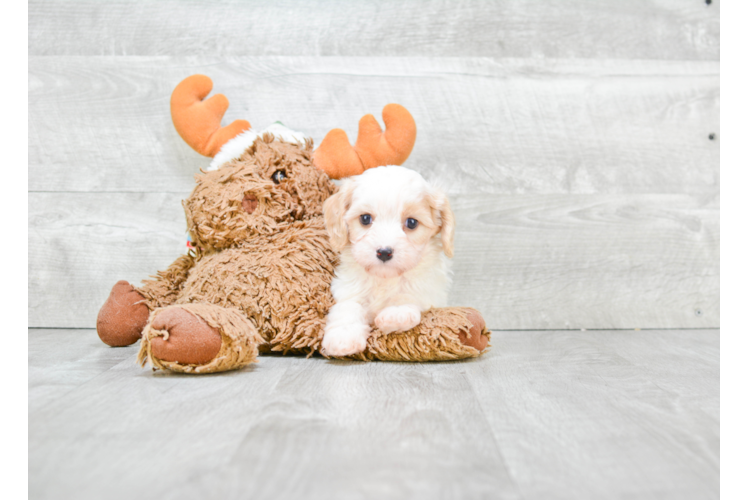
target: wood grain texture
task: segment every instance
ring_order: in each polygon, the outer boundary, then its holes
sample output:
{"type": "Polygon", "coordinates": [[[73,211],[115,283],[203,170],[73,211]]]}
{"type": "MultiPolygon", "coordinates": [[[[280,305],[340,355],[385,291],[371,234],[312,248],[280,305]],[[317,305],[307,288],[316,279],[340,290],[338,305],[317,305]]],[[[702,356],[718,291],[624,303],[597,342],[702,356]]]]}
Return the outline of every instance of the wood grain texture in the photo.
{"type": "Polygon", "coordinates": [[[719,60],[719,0],[707,4],[702,0],[634,0],[613,3],[590,0],[474,1],[332,1],[314,0],[302,2],[232,1],[213,2],[147,1],[30,1],[29,10],[29,55],[214,55],[403,56],[458,56],[688,60],[719,60]]]}
{"type": "Polygon", "coordinates": [[[98,311],[115,282],[122,278],[136,284],[171,264],[178,256],[186,251],[186,225],[179,195],[170,194],[152,194],[138,193],[117,195],[89,193],[60,194],[54,193],[29,193],[29,325],[45,327],[94,327],[98,311]],[[110,276],[119,276],[114,282],[110,276]]]}
{"type": "MultiPolygon", "coordinates": [[[[748,62],[725,62],[721,60],[719,64],[719,77],[716,92],[716,123],[714,140],[716,147],[715,164],[719,182],[719,193],[716,210],[718,221],[718,240],[717,250],[720,282],[719,297],[719,327],[744,327],[748,325],[748,250],[748,170],[746,166],[748,135],[748,62]]],[[[733,11],[731,19],[734,23],[745,17],[744,12],[733,11]]]]}
{"type": "MultiPolygon", "coordinates": [[[[452,205],[457,221],[454,281],[450,304],[473,306],[482,311],[490,329],[637,328],[719,327],[719,198],[705,195],[453,195],[452,205]]],[[[94,327],[98,310],[115,282],[123,278],[136,283],[168,265],[185,250],[185,223],[180,201],[185,195],[165,193],[29,193],[29,326],[94,327]]]]}
{"type": "Polygon", "coordinates": [[[81,191],[186,192],[193,188],[192,174],[209,163],[183,143],[171,125],[168,107],[170,92],[181,79],[193,73],[207,73],[214,79],[216,91],[226,94],[232,102],[224,123],[243,117],[260,129],[277,120],[312,136],[317,144],[331,128],[340,127],[355,141],[358,119],[366,113],[379,114],[387,102],[400,102],[412,112],[418,125],[418,140],[406,165],[448,185],[452,193],[719,193],[719,62],[711,62],[454,58],[396,58],[226,57],[206,58],[142,57],[32,57],[29,62],[29,191],[81,191]]]}
{"type": "Polygon", "coordinates": [[[91,327],[110,286],[119,278],[137,282],[169,264],[184,248],[184,221],[179,201],[194,188],[193,174],[209,163],[183,143],[169,122],[168,101],[175,84],[192,73],[206,73],[232,102],[224,122],[244,117],[260,129],[277,120],[320,141],[331,128],[341,127],[355,140],[358,118],[370,112],[378,116],[385,103],[398,102],[409,108],[418,123],[419,138],[407,165],[449,189],[459,220],[452,303],[479,307],[492,328],[591,328],[714,327],[719,325],[719,2],[659,0],[604,4],[590,0],[510,2],[132,2],[31,2],[29,12],[29,323],[41,327],[91,327]]]}
{"type": "Polygon", "coordinates": [[[719,327],[719,197],[672,195],[527,195],[497,196],[458,196],[452,205],[458,222],[455,247],[454,286],[450,299],[453,304],[472,305],[483,312],[491,329],[630,328],[719,327]]]}
{"type": "MultiPolygon", "coordinates": [[[[722,327],[742,327],[748,324],[748,200],[745,194],[739,195],[720,194],[716,209],[716,215],[719,221],[718,225],[717,256],[717,267],[719,278],[719,320],[718,325],[722,327]]],[[[742,175],[744,183],[748,181],[748,173],[743,169],[742,175]]]]}
{"type": "Polygon", "coordinates": [[[150,372],[135,365],[136,347],[113,349],[99,343],[93,330],[29,330],[29,497],[34,499],[233,498],[405,498],[596,499],[601,498],[706,499],[719,498],[719,331],[712,330],[625,332],[494,332],[492,350],[481,358],[463,362],[423,364],[331,362],[320,358],[262,357],[257,365],[239,372],[197,377],[150,372]],[[64,385],[64,395],[54,390],[64,385]]]}
{"type": "Polygon", "coordinates": [[[101,344],[94,329],[29,329],[29,498],[121,499],[408,498],[595,499],[719,499],[719,330],[569,331],[598,328],[694,328],[719,326],[719,118],[720,108],[719,1],[677,0],[381,1],[148,1],[32,0],[29,5],[29,325],[39,327],[94,327],[97,311],[117,279],[137,282],[165,267],[186,249],[181,201],[194,188],[193,174],[209,163],[183,143],[170,123],[168,104],[173,86],[192,73],[207,73],[232,103],[223,123],[243,117],[260,129],[277,120],[320,141],[329,129],[341,127],[355,140],[358,118],[394,101],[405,105],[415,116],[420,135],[407,165],[448,188],[458,220],[452,304],[478,306],[493,330],[491,350],[481,358],[464,362],[421,364],[332,362],[320,358],[266,357],[241,372],[195,377],[150,372],[135,365],[137,346],[114,349],[101,344]]]}
{"type": "Polygon", "coordinates": [[[103,373],[126,360],[132,360],[132,349],[101,349],[101,341],[94,330],[81,330],[51,329],[49,330],[30,330],[28,337],[28,353],[29,387],[28,393],[29,413],[34,414],[53,402],[65,399],[69,393],[92,381],[103,373]]]}
{"type": "Polygon", "coordinates": [[[579,499],[586,498],[678,499],[682,498],[719,499],[719,331],[658,331],[499,333],[492,336],[494,358],[489,362],[471,364],[467,372],[472,387],[523,498],[579,499]]]}

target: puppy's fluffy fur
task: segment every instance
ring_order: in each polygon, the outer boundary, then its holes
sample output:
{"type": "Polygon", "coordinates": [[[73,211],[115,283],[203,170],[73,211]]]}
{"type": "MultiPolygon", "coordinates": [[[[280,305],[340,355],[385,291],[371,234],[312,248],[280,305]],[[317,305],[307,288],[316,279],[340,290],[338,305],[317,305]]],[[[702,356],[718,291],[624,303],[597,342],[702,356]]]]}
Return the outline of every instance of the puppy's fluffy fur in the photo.
{"type": "Polygon", "coordinates": [[[327,199],[324,205],[325,222],[333,248],[341,252],[339,265],[331,286],[336,303],[328,313],[322,347],[323,353],[333,356],[344,356],[364,351],[372,323],[384,333],[407,331],[419,324],[422,312],[430,308],[445,306],[451,277],[448,257],[452,257],[455,222],[447,197],[442,191],[429,184],[416,172],[400,166],[385,166],[367,170],[362,174],[345,180],[339,192],[327,199]]]}

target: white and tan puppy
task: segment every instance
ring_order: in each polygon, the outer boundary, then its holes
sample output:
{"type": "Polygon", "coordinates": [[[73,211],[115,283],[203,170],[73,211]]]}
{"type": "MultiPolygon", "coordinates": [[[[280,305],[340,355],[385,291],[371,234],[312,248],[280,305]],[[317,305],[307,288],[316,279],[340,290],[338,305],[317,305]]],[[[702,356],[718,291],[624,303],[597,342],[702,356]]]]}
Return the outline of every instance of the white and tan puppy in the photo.
{"type": "Polygon", "coordinates": [[[425,181],[418,172],[399,166],[386,166],[369,169],[360,175],[344,180],[339,192],[329,198],[324,205],[325,222],[333,248],[342,252],[331,289],[336,302],[328,314],[322,346],[323,353],[330,356],[344,356],[364,351],[373,324],[384,333],[407,331],[419,324],[422,312],[434,307],[445,307],[451,278],[448,256],[453,256],[454,217],[445,194],[425,181]]]}

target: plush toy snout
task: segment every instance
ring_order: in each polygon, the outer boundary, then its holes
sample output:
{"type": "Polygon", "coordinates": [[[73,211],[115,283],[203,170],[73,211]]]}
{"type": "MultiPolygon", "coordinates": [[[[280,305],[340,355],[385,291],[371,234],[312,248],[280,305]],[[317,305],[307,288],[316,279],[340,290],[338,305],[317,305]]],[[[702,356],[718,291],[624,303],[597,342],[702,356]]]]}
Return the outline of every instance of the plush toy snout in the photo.
{"type": "Polygon", "coordinates": [[[246,212],[251,215],[256,209],[258,205],[258,201],[255,195],[249,194],[245,194],[245,195],[242,201],[242,206],[245,211],[246,212]]]}

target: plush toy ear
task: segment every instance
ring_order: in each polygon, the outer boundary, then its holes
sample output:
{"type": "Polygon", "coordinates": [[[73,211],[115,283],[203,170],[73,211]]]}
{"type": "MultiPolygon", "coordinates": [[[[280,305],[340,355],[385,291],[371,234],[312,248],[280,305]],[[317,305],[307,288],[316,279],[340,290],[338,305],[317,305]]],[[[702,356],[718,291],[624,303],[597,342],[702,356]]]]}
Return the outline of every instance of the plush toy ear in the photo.
{"type": "Polygon", "coordinates": [[[171,97],[171,112],[173,123],[177,131],[186,143],[196,151],[205,156],[211,157],[215,156],[226,142],[250,128],[250,123],[245,120],[237,120],[225,127],[220,126],[221,120],[229,105],[228,99],[222,94],[217,94],[206,100],[202,100],[211,92],[213,85],[212,80],[204,75],[193,75],[180,82],[174,90],[171,97]]]}
{"type": "Polygon", "coordinates": [[[384,133],[372,114],[365,115],[359,122],[359,133],[355,146],[351,147],[346,133],[341,129],[334,129],[328,133],[314,154],[314,165],[335,179],[361,174],[366,169],[387,165],[401,165],[408,157],[414,146],[416,137],[416,124],[408,110],[399,104],[388,104],[383,109],[382,116],[386,127],[384,133]]]}
{"type": "Polygon", "coordinates": [[[440,231],[443,249],[448,258],[452,258],[454,253],[455,218],[449,203],[448,197],[442,191],[436,191],[431,193],[429,200],[432,210],[438,213],[440,224],[440,231]]]}
{"type": "Polygon", "coordinates": [[[348,231],[347,224],[344,218],[345,214],[350,206],[354,188],[354,181],[350,179],[346,179],[343,183],[339,191],[335,194],[331,196],[324,202],[323,209],[325,224],[330,237],[330,242],[333,249],[340,252],[348,242],[348,231]]]}

